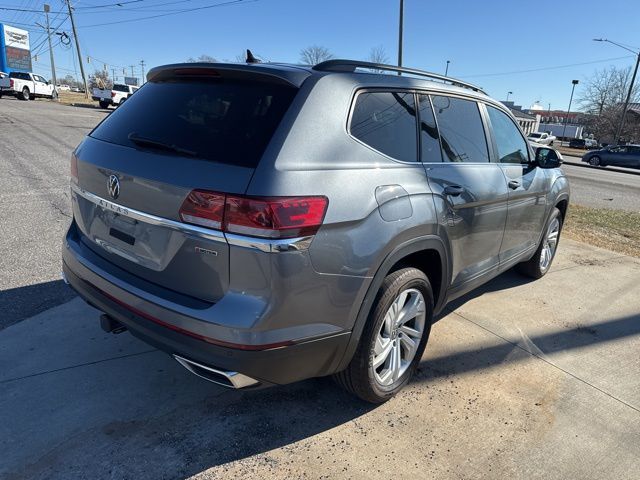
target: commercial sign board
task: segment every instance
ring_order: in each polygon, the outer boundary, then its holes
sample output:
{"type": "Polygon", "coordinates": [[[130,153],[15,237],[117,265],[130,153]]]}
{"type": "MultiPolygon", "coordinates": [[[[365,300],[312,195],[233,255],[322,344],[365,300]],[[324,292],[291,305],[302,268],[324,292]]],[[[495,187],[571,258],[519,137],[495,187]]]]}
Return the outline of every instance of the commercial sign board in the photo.
{"type": "Polygon", "coordinates": [[[32,66],[29,33],[28,31],[16,28],[9,25],[0,24],[0,70],[7,72],[15,70],[20,71],[32,71],[32,66]]]}
{"type": "Polygon", "coordinates": [[[125,85],[136,86],[138,86],[138,78],[136,77],[126,77],[125,75],[124,80],[125,85]]]}

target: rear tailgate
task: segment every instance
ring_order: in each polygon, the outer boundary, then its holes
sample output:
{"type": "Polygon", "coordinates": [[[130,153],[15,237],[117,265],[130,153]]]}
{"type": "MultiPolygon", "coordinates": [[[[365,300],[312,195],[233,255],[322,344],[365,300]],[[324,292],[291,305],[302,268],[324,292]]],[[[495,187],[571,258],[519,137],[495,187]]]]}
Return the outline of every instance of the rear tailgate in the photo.
{"type": "Polygon", "coordinates": [[[257,75],[255,79],[174,77],[165,75],[162,80],[149,82],[94,130],[77,150],[77,180],[72,181],[74,215],[85,244],[115,265],[139,277],[172,290],[214,303],[223,296],[229,285],[229,248],[223,234],[215,229],[188,225],[181,221],[180,208],[191,190],[198,189],[237,194],[244,194],[265,148],[296,93],[296,88],[271,81],[268,77],[257,75]]]}

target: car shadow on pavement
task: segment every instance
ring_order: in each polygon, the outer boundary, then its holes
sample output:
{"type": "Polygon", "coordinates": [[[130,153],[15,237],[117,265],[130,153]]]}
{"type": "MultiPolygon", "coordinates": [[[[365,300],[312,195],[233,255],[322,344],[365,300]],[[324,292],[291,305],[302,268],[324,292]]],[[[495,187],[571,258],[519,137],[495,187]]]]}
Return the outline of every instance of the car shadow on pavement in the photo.
{"type": "Polygon", "coordinates": [[[0,330],[18,322],[61,304],[66,303],[76,296],[75,292],[71,289],[61,280],[55,280],[37,284],[9,289],[0,291],[0,330]]]}

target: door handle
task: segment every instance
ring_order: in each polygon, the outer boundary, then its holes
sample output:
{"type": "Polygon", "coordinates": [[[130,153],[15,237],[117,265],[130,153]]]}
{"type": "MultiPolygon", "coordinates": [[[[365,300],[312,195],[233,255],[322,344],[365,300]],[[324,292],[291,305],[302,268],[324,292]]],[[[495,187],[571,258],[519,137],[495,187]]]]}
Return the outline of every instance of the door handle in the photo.
{"type": "Polygon", "coordinates": [[[512,180],[508,182],[508,186],[509,188],[514,190],[521,186],[521,184],[519,181],[515,180],[512,180]]]}
{"type": "Polygon", "coordinates": [[[461,195],[465,190],[464,188],[458,185],[450,185],[444,188],[444,194],[449,196],[456,197],[461,195]]]}

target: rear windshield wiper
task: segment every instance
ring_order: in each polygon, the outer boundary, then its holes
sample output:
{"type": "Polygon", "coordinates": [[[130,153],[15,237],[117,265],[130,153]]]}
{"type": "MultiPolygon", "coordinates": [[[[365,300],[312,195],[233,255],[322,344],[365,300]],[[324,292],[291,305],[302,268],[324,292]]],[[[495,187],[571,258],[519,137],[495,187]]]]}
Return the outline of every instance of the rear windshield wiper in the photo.
{"type": "Polygon", "coordinates": [[[135,132],[131,132],[128,136],[128,139],[134,143],[140,146],[145,146],[174,152],[186,156],[197,157],[198,153],[192,150],[187,149],[176,145],[167,143],[157,140],[146,138],[139,135],[135,132]]]}

